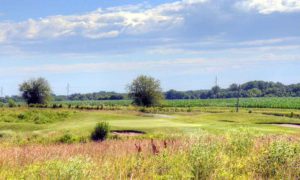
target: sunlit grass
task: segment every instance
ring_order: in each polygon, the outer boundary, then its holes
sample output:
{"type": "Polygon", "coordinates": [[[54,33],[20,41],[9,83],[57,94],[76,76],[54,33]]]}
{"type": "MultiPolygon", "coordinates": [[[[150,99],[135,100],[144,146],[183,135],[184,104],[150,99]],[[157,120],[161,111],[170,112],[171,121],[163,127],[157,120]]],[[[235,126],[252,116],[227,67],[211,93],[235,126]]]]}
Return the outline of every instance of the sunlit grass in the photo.
{"type": "MultiPolygon", "coordinates": [[[[162,110],[154,114],[154,108],[147,109],[148,113],[141,113],[138,109],[122,110],[84,110],[66,109],[6,108],[0,109],[0,177],[6,179],[14,179],[18,178],[29,179],[268,179],[272,178],[291,179],[296,179],[300,177],[299,169],[297,164],[300,160],[300,132],[298,128],[291,128],[272,125],[276,123],[289,123],[298,124],[300,119],[296,117],[271,115],[275,113],[290,114],[290,110],[258,109],[240,109],[239,113],[234,112],[234,108],[214,107],[209,108],[193,108],[191,112],[183,111],[176,111],[172,108],[162,110]],[[138,130],[146,133],[136,136],[110,135],[107,141],[95,143],[90,139],[91,133],[98,122],[108,122],[112,130],[138,130]],[[40,117],[46,118],[42,122],[33,120],[40,117]],[[12,121],[4,121],[8,116],[12,121]]],[[[298,110],[293,110],[294,114],[299,114],[298,110]]]]}

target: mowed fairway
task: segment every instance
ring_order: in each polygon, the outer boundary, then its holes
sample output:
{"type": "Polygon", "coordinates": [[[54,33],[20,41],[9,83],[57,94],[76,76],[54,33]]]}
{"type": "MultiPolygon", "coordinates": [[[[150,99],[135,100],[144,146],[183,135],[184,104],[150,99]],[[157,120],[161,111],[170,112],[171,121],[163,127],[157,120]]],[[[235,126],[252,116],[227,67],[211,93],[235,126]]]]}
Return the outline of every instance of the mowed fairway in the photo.
{"type": "Polygon", "coordinates": [[[297,180],[300,176],[300,171],[298,167],[300,158],[300,147],[299,110],[279,109],[240,109],[239,113],[234,112],[234,108],[207,108],[181,109],[181,112],[173,112],[169,109],[154,113],[144,113],[137,110],[128,109],[118,110],[80,110],[64,108],[58,109],[44,108],[0,108],[0,177],[4,179],[153,179],[268,179],[277,179],[289,177],[297,180]],[[97,122],[108,122],[112,130],[122,130],[110,134],[104,142],[93,142],[90,138],[97,122]],[[282,124],[288,124],[296,127],[283,127],[282,124]],[[127,132],[140,132],[144,133],[131,134],[127,132]]]}

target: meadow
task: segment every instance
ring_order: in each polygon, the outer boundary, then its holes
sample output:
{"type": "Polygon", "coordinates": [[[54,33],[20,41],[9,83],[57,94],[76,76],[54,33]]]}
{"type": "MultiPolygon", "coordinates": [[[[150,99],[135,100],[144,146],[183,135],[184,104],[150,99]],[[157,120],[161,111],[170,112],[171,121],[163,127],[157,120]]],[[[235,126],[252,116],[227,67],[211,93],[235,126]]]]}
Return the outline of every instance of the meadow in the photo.
{"type": "Polygon", "coordinates": [[[97,109],[97,104],[87,109],[76,108],[76,105],[70,107],[64,104],[62,108],[53,107],[47,108],[29,108],[24,106],[12,108],[0,107],[0,179],[300,179],[300,130],[297,125],[300,125],[300,110],[296,108],[287,109],[261,108],[242,108],[237,114],[234,107],[212,106],[183,107],[179,106],[152,108],[140,108],[129,105],[112,108],[113,105],[106,105],[101,109],[97,109]],[[97,122],[108,122],[112,131],[125,132],[143,132],[141,133],[110,133],[108,139],[102,142],[93,142],[90,137],[97,122]],[[294,125],[289,127],[281,125],[294,125]]]}

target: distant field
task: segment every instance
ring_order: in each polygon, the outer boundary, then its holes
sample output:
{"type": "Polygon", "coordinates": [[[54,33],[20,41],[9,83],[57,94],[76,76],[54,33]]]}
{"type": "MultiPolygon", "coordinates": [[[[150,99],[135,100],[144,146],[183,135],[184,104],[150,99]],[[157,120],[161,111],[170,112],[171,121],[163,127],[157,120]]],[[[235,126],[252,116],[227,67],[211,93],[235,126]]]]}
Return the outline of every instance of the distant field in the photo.
{"type": "MultiPolygon", "coordinates": [[[[300,109],[300,97],[285,97],[281,98],[277,97],[271,97],[269,98],[240,98],[240,107],[251,108],[271,108],[292,109],[300,109]]],[[[205,99],[183,100],[164,100],[162,104],[165,107],[203,107],[207,106],[220,107],[236,107],[236,98],[230,98],[228,99],[205,99]]],[[[115,106],[127,106],[131,104],[131,100],[101,100],[97,101],[69,101],[55,102],[57,103],[77,105],[85,105],[96,106],[100,105],[115,106]]]]}

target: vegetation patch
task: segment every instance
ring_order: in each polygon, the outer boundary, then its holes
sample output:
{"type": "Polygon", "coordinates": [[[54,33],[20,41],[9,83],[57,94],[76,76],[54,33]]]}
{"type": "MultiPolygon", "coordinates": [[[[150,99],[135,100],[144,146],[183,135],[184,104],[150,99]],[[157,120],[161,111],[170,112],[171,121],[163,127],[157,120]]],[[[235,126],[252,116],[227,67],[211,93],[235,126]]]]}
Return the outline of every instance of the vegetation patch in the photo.
{"type": "Polygon", "coordinates": [[[0,111],[0,122],[6,122],[10,123],[15,122],[13,123],[30,122],[36,124],[43,124],[52,123],[65,120],[75,113],[71,111],[57,111],[47,110],[29,109],[21,111],[5,109],[0,111]]]}

